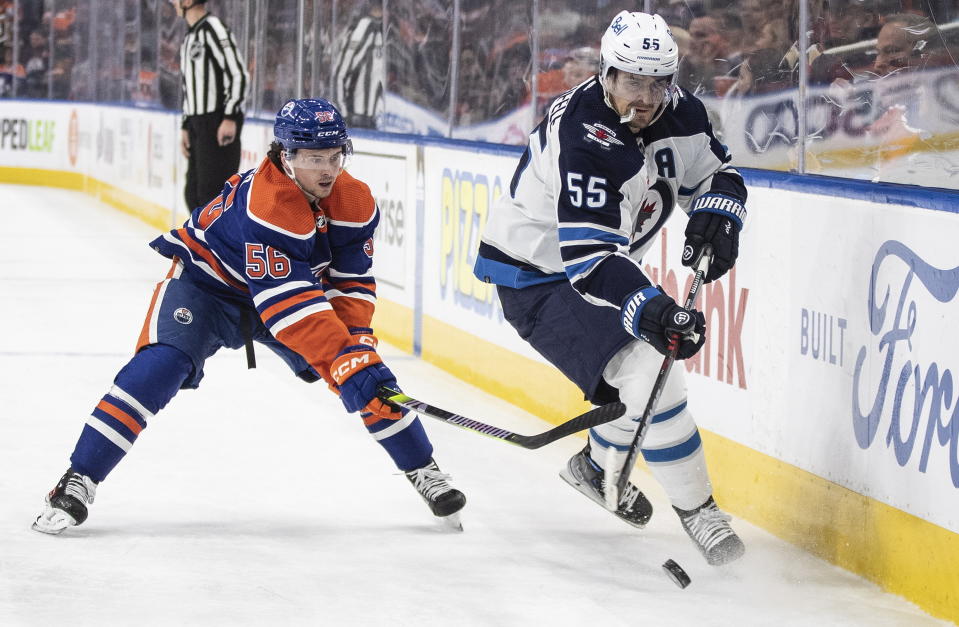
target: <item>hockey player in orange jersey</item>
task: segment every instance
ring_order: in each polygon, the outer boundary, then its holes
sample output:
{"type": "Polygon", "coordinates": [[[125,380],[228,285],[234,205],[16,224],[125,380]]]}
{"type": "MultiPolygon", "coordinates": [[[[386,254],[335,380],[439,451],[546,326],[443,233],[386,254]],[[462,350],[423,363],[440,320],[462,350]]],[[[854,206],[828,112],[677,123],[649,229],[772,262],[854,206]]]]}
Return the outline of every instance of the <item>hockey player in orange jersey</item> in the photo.
{"type": "Polygon", "coordinates": [[[171,271],[155,289],[134,356],[122,369],[86,421],[65,474],[47,496],[45,506],[32,525],[35,530],[54,535],[85,521],[97,487],[130,449],[150,420],[182,388],[196,388],[202,378],[204,361],[222,347],[237,349],[256,341],[277,353],[301,379],[311,382],[323,379],[340,397],[348,412],[360,412],[367,428],[405,474],[436,516],[451,520],[465,504],[465,496],[451,486],[432,458],[432,446],[416,414],[388,406],[376,398],[379,386],[397,387],[396,379],[376,352],[377,341],[370,326],[375,304],[375,283],[372,276],[373,234],[380,216],[368,186],[343,170],[353,146],[338,110],[325,99],[288,101],[276,116],[272,149],[256,169],[230,177],[219,196],[195,211],[184,225],[150,242],[155,251],[173,260],[171,271]]]}

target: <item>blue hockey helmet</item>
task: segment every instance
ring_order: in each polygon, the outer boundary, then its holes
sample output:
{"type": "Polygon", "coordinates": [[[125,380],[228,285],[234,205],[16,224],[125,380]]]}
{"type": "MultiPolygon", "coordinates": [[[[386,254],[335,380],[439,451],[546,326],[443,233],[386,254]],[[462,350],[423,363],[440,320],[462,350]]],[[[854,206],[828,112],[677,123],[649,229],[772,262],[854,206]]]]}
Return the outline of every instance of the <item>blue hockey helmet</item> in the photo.
{"type": "Polygon", "coordinates": [[[281,108],[276,117],[274,127],[275,140],[282,146],[283,150],[291,153],[298,149],[320,149],[342,147],[346,155],[352,154],[352,145],[347,128],[340,113],[333,104],[324,99],[291,99],[281,108]]]}

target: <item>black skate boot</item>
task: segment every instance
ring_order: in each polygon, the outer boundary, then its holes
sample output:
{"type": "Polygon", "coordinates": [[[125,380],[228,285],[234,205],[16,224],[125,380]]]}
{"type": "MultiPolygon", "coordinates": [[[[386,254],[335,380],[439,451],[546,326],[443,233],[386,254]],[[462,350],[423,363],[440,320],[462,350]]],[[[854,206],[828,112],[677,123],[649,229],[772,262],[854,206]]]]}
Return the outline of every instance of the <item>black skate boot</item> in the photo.
{"type": "Polygon", "coordinates": [[[448,482],[451,478],[448,474],[442,473],[432,458],[428,464],[420,468],[405,472],[407,477],[413,486],[425,500],[431,511],[436,517],[448,517],[457,513],[466,505],[466,499],[464,494],[451,486],[448,482]]]}
{"type": "Polygon", "coordinates": [[[69,468],[61,478],[53,490],[48,493],[44,510],[38,515],[32,526],[34,530],[49,534],[58,534],[68,527],[82,524],[87,519],[88,513],[87,505],[92,504],[94,500],[97,483],[88,477],[80,474],[69,468]]]}
{"type": "MultiPolygon", "coordinates": [[[[595,463],[590,456],[590,447],[588,443],[583,450],[575,455],[568,461],[567,465],[560,473],[560,477],[570,485],[598,504],[606,508],[604,485],[604,470],[595,463]]],[[[618,517],[629,524],[642,529],[652,516],[653,508],[651,504],[642,492],[629,481],[620,498],[617,508],[613,513],[618,517]]]]}
{"type": "Polygon", "coordinates": [[[721,565],[729,563],[741,557],[745,551],[744,544],[729,524],[731,517],[720,510],[711,495],[708,500],[697,509],[686,511],[674,507],[687,533],[702,553],[709,565],[721,565]]]}

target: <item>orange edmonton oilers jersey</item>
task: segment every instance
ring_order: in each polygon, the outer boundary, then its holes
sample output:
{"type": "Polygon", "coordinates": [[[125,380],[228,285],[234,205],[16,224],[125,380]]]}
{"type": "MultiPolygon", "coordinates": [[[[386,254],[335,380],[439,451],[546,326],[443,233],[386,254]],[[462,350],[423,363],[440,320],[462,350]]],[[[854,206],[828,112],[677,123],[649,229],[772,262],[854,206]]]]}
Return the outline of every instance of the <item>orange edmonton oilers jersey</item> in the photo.
{"type": "Polygon", "coordinates": [[[375,304],[375,283],[372,275],[373,235],[379,219],[378,210],[368,186],[344,171],[335,181],[330,196],[312,205],[291,179],[266,157],[256,169],[230,177],[219,196],[195,211],[183,226],[157,238],[150,245],[163,256],[181,259],[192,278],[220,297],[252,304],[273,336],[306,359],[322,375],[328,379],[329,365],[341,349],[355,343],[348,332],[349,327],[369,327],[375,304]]]}

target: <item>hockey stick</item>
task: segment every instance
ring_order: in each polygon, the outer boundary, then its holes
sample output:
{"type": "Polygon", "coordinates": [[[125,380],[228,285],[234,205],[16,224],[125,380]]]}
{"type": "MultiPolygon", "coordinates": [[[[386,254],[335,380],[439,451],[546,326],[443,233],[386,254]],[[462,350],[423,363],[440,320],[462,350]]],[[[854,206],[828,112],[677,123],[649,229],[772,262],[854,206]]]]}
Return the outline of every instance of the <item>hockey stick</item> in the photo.
{"type": "Polygon", "coordinates": [[[608,404],[592,409],[549,430],[535,435],[523,435],[504,429],[496,427],[447,411],[411,397],[399,391],[384,387],[380,387],[377,397],[384,402],[405,408],[444,422],[528,449],[536,449],[572,434],[617,419],[625,413],[626,408],[624,404],[617,402],[608,404]]]}
{"type": "MultiPolygon", "coordinates": [[[[680,339],[678,334],[674,334],[673,338],[674,344],[665,357],[659,371],[643,414],[639,421],[627,455],[621,468],[618,472],[611,470],[607,464],[606,473],[606,485],[615,484],[615,490],[611,498],[607,495],[607,507],[612,503],[613,509],[618,505],[619,497],[624,491],[642,443],[648,429],[650,418],[657,405],[672,366],[676,358],[680,339]],[[616,479],[610,482],[610,475],[616,479]]],[[[704,248],[699,259],[695,265],[695,273],[684,307],[688,310],[693,309],[706,272],[710,264],[712,257],[711,247],[707,244],[704,248]]]]}

